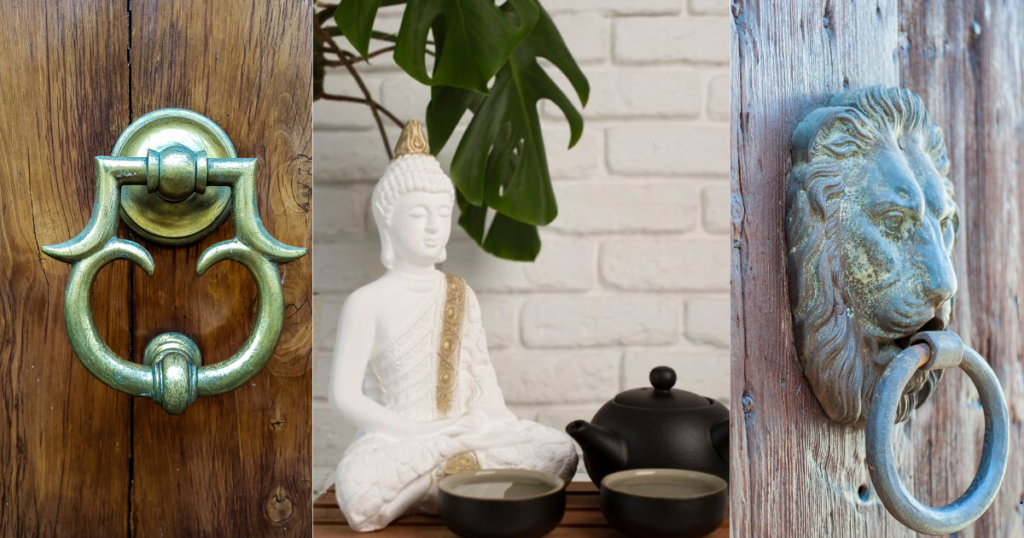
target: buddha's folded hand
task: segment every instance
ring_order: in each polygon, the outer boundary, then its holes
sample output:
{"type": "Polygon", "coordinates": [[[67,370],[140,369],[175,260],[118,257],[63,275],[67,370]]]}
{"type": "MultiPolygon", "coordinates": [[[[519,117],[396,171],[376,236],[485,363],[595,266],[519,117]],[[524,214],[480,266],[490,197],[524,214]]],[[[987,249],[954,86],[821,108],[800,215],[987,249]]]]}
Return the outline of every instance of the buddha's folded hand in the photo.
{"type": "Polygon", "coordinates": [[[429,421],[412,421],[413,426],[409,430],[408,438],[431,437],[443,435],[454,438],[470,433],[478,432],[486,426],[487,420],[487,415],[480,411],[472,411],[458,418],[429,421]]]}
{"type": "Polygon", "coordinates": [[[514,431],[493,430],[491,431],[478,431],[461,435],[454,438],[464,451],[470,452],[479,451],[485,451],[494,448],[515,445],[523,441],[521,433],[514,431]]]}
{"type": "Polygon", "coordinates": [[[408,438],[429,437],[440,435],[452,428],[458,426],[458,422],[454,419],[444,419],[433,421],[411,421],[413,425],[409,430],[408,438]]]}
{"type": "Polygon", "coordinates": [[[487,426],[490,421],[489,416],[483,411],[474,409],[467,412],[455,420],[462,432],[469,433],[473,433],[481,431],[487,426]]]}

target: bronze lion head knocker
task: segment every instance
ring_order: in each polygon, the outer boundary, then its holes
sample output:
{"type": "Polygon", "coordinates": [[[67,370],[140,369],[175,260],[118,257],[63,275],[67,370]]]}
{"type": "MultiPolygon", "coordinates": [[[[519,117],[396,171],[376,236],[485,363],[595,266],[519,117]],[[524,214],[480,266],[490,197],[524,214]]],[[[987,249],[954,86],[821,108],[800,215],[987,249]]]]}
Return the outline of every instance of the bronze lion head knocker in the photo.
{"type": "Polygon", "coordinates": [[[981,515],[995,497],[1005,469],[1008,440],[1008,417],[998,380],[983,358],[947,329],[958,284],[952,252],[959,222],[941,128],[931,124],[920,97],[906,89],[875,87],[844,92],[805,117],[794,133],[791,147],[793,164],[786,195],[789,292],[797,354],[811,388],[829,419],[841,424],[867,429],[867,460],[878,494],[889,511],[903,523],[921,532],[946,533],[958,531],[981,515]],[[903,421],[932,394],[945,368],[960,366],[973,379],[986,410],[986,452],[974,482],[962,498],[940,509],[923,506],[907,492],[895,470],[891,450],[893,424],[903,421]]]}
{"type": "MultiPolygon", "coordinates": [[[[943,330],[950,320],[951,303],[958,286],[952,256],[958,219],[941,130],[930,123],[920,98],[906,90],[874,88],[845,92],[807,116],[795,131],[792,150],[793,164],[787,195],[787,241],[789,246],[790,294],[797,350],[810,384],[829,417],[839,423],[864,428],[873,388],[888,362],[902,350],[900,341],[923,329],[943,330]]],[[[927,398],[942,375],[941,370],[916,373],[900,402],[898,420],[902,421],[927,398]]]]}

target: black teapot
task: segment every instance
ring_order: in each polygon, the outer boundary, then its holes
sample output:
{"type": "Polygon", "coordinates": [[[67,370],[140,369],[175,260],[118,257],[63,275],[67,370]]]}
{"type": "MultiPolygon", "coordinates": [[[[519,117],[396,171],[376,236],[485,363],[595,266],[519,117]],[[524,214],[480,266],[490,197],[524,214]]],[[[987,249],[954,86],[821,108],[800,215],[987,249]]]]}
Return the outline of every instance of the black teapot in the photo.
{"type": "Polygon", "coordinates": [[[583,449],[585,466],[592,481],[599,486],[604,476],[617,471],[644,468],[673,468],[699,471],[716,475],[728,481],[729,473],[729,410],[719,402],[693,393],[672,388],[677,378],[673,369],[660,365],[650,372],[650,381],[653,387],[629,390],[619,394],[598,411],[591,422],[578,420],[566,425],[566,431],[583,449]]]}

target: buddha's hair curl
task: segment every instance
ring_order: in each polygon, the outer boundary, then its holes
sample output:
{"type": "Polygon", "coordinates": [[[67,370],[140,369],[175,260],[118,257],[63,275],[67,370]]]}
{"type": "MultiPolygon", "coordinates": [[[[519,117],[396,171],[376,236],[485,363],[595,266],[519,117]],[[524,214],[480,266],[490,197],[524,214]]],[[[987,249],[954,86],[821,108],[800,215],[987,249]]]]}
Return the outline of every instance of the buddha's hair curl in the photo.
{"type": "MultiPolygon", "coordinates": [[[[371,208],[381,241],[381,262],[388,269],[393,268],[395,252],[387,231],[392,223],[392,212],[397,201],[409,193],[422,192],[437,194],[448,194],[453,205],[455,201],[455,190],[451,180],[443,171],[437,159],[429,154],[412,153],[397,156],[387,167],[384,174],[377,183],[371,195],[371,208]]],[[[437,262],[443,262],[447,255],[445,248],[437,262]]]]}
{"type": "Polygon", "coordinates": [[[375,186],[371,198],[371,205],[378,228],[391,226],[391,213],[396,202],[403,196],[412,192],[445,193],[450,195],[454,204],[455,191],[451,179],[445,174],[436,158],[428,154],[406,154],[395,158],[387,167],[384,174],[375,186]]]}
{"type": "MultiPolygon", "coordinates": [[[[832,420],[848,425],[861,425],[865,419],[863,403],[870,401],[877,378],[873,370],[873,362],[858,360],[859,337],[855,334],[841,263],[840,237],[841,219],[841,199],[844,193],[844,181],[858,157],[880,147],[903,148],[916,143],[928,155],[944,182],[948,196],[953,199],[953,184],[948,180],[949,166],[941,129],[930,123],[921,99],[907,90],[877,86],[842,93],[834,97],[827,107],[816,110],[803,120],[794,134],[792,171],[789,178],[786,200],[786,232],[789,254],[789,289],[797,353],[809,382],[816,394],[835,395],[835,399],[819,400],[832,420]]],[[[921,393],[903,394],[896,419],[901,422],[931,391],[942,372],[915,373],[921,393]]]]}

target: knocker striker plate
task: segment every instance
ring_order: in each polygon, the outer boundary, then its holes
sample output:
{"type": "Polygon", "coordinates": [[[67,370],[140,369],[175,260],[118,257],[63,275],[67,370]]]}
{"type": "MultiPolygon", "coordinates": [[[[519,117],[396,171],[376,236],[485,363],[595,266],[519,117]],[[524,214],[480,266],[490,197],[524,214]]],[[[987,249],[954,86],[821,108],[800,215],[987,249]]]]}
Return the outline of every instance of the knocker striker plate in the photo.
{"type": "Polygon", "coordinates": [[[95,158],[96,194],[91,220],[79,234],[67,242],[41,248],[47,255],[72,265],[65,294],[64,310],[66,329],[73,351],[90,373],[112,388],[137,396],[150,397],[170,414],[181,414],[197,397],[218,395],[236,389],[257,374],[269,362],[280,336],[285,311],[278,265],[303,257],[307,249],[288,246],[271,237],[260,220],[256,196],[257,159],[236,158],[232,143],[213,122],[191,111],[168,109],[150,113],[133,122],[120,138],[114,156],[95,158]],[[104,265],[118,259],[130,259],[152,277],[154,260],[143,246],[117,237],[118,213],[141,234],[163,244],[184,244],[206,235],[231,213],[235,238],[209,246],[199,257],[195,272],[200,276],[216,263],[229,259],[246,267],[257,284],[257,311],[252,330],[243,347],[226,360],[203,366],[198,346],[188,336],[169,332],[155,337],[146,348],[144,364],[131,363],[115,355],[100,337],[93,320],[90,301],[93,281],[104,265]],[[137,187],[149,199],[141,204],[125,203],[124,190],[137,187]],[[227,197],[221,202],[205,202],[202,197],[218,189],[227,197]],[[145,218],[125,216],[137,209],[145,218]],[[188,213],[190,207],[198,211],[198,218],[188,213]],[[153,206],[155,214],[143,213],[153,206]]]}
{"type": "MultiPolygon", "coordinates": [[[[204,193],[194,193],[185,200],[174,202],[149,193],[146,185],[126,185],[121,188],[119,215],[129,227],[147,240],[166,246],[179,246],[193,243],[200,240],[218,228],[231,212],[231,193],[229,187],[207,187],[204,193]]],[[[176,146],[184,147],[194,152],[205,151],[208,158],[236,158],[237,154],[232,142],[218,125],[202,115],[184,109],[162,109],[147,114],[134,121],[118,138],[112,152],[114,157],[147,157],[149,150],[159,151],[176,146]]]]}

